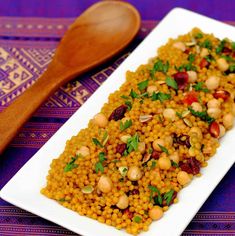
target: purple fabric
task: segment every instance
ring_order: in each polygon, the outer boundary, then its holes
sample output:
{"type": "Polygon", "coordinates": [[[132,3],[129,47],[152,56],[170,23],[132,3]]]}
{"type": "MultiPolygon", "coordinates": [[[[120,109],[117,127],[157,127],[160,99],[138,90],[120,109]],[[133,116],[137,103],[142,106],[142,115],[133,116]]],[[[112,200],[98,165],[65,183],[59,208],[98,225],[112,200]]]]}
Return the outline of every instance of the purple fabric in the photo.
{"type": "MultiPolygon", "coordinates": [[[[73,21],[74,17],[79,14],[96,0],[59,0],[55,1],[41,0],[30,1],[26,0],[1,1],[0,8],[0,112],[12,100],[36,79],[47,66],[58,42],[69,24],[73,21]],[[7,63],[9,58],[16,61],[16,66],[7,63]],[[50,19],[36,17],[49,17],[50,19]]],[[[123,61],[130,51],[134,49],[156,24],[156,20],[160,20],[170,9],[177,6],[184,7],[223,21],[229,21],[235,25],[235,2],[227,0],[221,1],[216,0],[210,1],[199,1],[149,0],[145,1],[129,0],[140,10],[143,21],[140,33],[134,41],[123,53],[104,65],[90,72],[62,87],[43,104],[33,117],[28,121],[9,147],[0,158],[0,190],[7,182],[60,127],[88,98],[117,67],[123,61]]],[[[234,188],[235,166],[233,166],[205,203],[185,231],[183,235],[235,235],[235,193],[234,188]]],[[[13,206],[0,199],[0,235],[74,235],[73,233],[56,225],[13,206]]]]}
{"type": "MultiPolygon", "coordinates": [[[[128,2],[133,3],[140,12],[144,20],[159,20],[170,10],[174,7],[181,7],[189,9],[208,16],[213,17],[220,20],[225,20],[230,21],[234,20],[234,0],[207,0],[209,1],[201,0],[189,0],[185,1],[165,0],[128,0],[128,2]]],[[[78,15],[89,6],[98,0],[61,0],[57,1],[39,0],[35,0],[31,1],[27,0],[10,0],[8,1],[3,1],[0,5],[0,15],[5,16],[18,16],[51,17],[75,17],[78,15]]]]}

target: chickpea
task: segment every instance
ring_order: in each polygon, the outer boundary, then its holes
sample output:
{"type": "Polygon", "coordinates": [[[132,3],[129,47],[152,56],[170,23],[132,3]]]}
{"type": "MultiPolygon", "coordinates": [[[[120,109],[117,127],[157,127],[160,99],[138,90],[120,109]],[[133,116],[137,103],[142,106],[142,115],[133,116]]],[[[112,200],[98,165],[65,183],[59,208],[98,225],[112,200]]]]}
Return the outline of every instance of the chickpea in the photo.
{"type": "Polygon", "coordinates": [[[193,102],[191,105],[192,109],[197,112],[202,112],[202,108],[201,104],[197,102],[193,102]]]}
{"type": "Polygon", "coordinates": [[[219,128],[220,132],[219,137],[220,138],[224,136],[226,131],[224,126],[220,124],[219,123],[219,128]]]}
{"type": "Polygon", "coordinates": [[[208,115],[211,116],[211,117],[216,119],[219,118],[220,114],[221,116],[221,109],[219,108],[211,107],[213,108],[209,108],[207,111],[208,115]]]}
{"type": "Polygon", "coordinates": [[[115,205],[120,209],[126,209],[127,208],[129,204],[129,200],[127,195],[125,194],[124,194],[120,196],[117,204],[115,205]]]}
{"type": "Polygon", "coordinates": [[[229,114],[224,115],[223,120],[223,124],[226,129],[231,129],[233,126],[234,119],[233,121],[234,118],[232,113],[227,113],[229,114]]]}
{"type": "Polygon", "coordinates": [[[137,166],[131,166],[128,171],[127,175],[128,179],[130,179],[132,181],[136,181],[140,179],[141,179],[142,175],[140,168],[137,166]]]}
{"type": "Polygon", "coordinates": [[[207,102],[207,107],[210,108],[219,108],[220,106],[220,101],[216,99],[212,99],[207,102]]]}
{"type": "Polygon", "coordinates": [[[169,158],[167,157],[163,157],[165,156],[161,157],[160,157],[158,161],[159,168],[163,170],[167,170],[171,168],[171,162],[169,158]]]}
{"type": "Polygon", "coordinates": [[[76,155],[80,156],[78,155],[80,155],[84,157],[90,155],[90,151],[88,147],[84,146],[82,146],[78,151],[77,149],[76,155]]]}
{"type": "Polygon", "coordinates": [[[163,115],[165,119],[168,119],[174,121],[176,118],[176,113],[174,109],[170,108],[166,108],[165,110],[164,108],[163,115]]]}
{"type": "Polygon", "coordinates": [[[175,42],[173,45],[173,47],[178,49],[184,52],[186,49],[186,47],[184,43],[182,42],[175,42]]]}
{"type": "Polygon", "coordinates": [[[131,135],[127,134],[128,135],[122,135],[120,138],[122,142],[127,143],[129,138],[131,138],[131,135]]]}
{"type": "Polygon", "coordinates": [[[159,206],[153,206],[153,208],[149,210],[149,217],[153,220],[159,220],[163,215],[163,211],[161,207],[159,206]]]}
{"type": "Polygon", "coordinates": [[[159,151],[161,151],[161,147],[160,149],[159,145],[164,146],[165,144],[164,140],[162,139],[156,139],[153,143],[152,145],[154,150],[159,151]]]}
{"type": "Polygon", "coordinates": [[[138,147],[138,151],[143,154],[145,152],[146,146],[144,142],[139,142],[138,147]]]}
{"type": "Polygon", "coordinates": [[[188,77],[188,82],[191,83],[192,83],[196,82],[197,78],[197,73],[194,71],[187,71],[188,77]]]}
{"type": "Polygon", "coordinates": [[[218,60],[217,58],[217,62],[216,60],[218,68],[222,71],[224,71],[228,70],[229,66],[229,65],[225,59],[223,58],[219,58],[218,60]]]}
{"type": "Polygon", "coordinates": [[[187,172],[183,171],[179,171],[177,175],[177,180],[179,183],[180,184],[184,186],[188,184],[191,180],[191,179],[187,172]]]}
{"type": "Polygon", "coordinates": [[[173,143],[173,139],[172,136],[169,135],[165,137],[164,140],[166,146],[171,147],[173,143]]]}
{"type": "Polygon", "coordinates": [[[103,128],[108,124],[108,120],[104,114],[100,113],[99,113],[95,115],[93,119],[94,124],[98,125],[99,127],[103,128]]]}
{"type": "Polygon", "coordinates": [[[153,85],[151,85],[147,87],[147,91],[150,96],[155,92],[157,92],[158,91],[157,86],[153,85]]]}
{"type": "Polygon", "coordinates": [[[189,132],[189,135],[193,133],[196,133],[199,140],[202,140],[203,137],[201,129],[198,127],[192,127],[189,132]]]}
{"type": "Polygon", "coordinates": [[[204,58],[205,57],[209,55],[209,52],[207,48],[202,48],[200,54],[200,56],[204,58]]]}
{"type": "Polygon", "coordinates": [[[213,90],[219,87],[220,82],[220,78],[216,76],[211,76],[206,80],[205,84],[206,86],[209,90],[213,90]]]}
{"type": "Polygon", "coordinates": [[[97,186],[100,191],[104,193],[107,193],[111,191],[112,187],[112,183],[111,179],[107,176],[106,175],[102,175],[99,180],[98,182],[98,186],[97,186]]]}
{"type": "Polygon", "coordinates": [[[175,163],[179,163],[179,156],[178,152],[176,152],[172,153],[170,156],[169,154],[169,159],[175,162],[175,163]]]}

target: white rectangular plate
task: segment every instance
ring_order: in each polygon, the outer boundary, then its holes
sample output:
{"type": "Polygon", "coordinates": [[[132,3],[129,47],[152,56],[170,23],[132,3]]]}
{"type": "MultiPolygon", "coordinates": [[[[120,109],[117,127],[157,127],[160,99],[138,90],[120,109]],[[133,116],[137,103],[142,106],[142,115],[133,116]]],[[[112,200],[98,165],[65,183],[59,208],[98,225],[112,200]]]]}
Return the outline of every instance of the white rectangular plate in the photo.
{"type": "MultiPolygon", "coordinates": [[[[40,190],[46,183],[46,178],[52,159],[57,157],[63,151],[66,141],[78,133],[80,129],[85,127],[90,119],[99,111],[103,104],[107,101],[108,95],[118,89],[125,79],[125,74],[128,69],[133,71],[141,64],[147,63],[148,59],[154,56],[158,47],[166,43],[169,37],[176,37],[180,34],[185,34],[194,27],[198,27],[207,33],[214,33],[215,37],[223,38],[227,37],[235,41],[235,28],[233,27],[197,14],[184,9],[176,8],[171,11],[136,49],[104,83],[91,97],[56,133],[23,167],[6,185],[0,192],[1,198],[17,206],[60,225],[77,233],[87,236],[92,236],[96,235],[109,236],[128,235],[123,231],[119,231],[114,228],[80,215],[70,210],[63,207],[56,202],[47,198],[40,194],[40,190]]],[[[180,200],[178,204],[173,205],[160,221],[152,223],[149,231],[140,235],[169,236],[180,235],[205,201],[235,161],[235,155],[230,155],[234,152],[235,128],[226,134],[216,155],[210,160],[207,168],[202,169],[202,177],[194,179],[191,184],[180,192],[179,196],[180,200]]]]}

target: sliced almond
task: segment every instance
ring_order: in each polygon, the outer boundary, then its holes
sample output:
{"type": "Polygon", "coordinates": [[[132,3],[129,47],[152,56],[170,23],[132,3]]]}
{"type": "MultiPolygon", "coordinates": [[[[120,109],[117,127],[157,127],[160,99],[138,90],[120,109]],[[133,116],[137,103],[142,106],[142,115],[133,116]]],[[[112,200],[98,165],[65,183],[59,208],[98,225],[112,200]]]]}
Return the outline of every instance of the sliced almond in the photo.
{"type": "Polygon", "coordinates": [[[141,123],[147,122],[147,121],[151,120],[153,116],[151,115],[140,115],[139,120],[141,123]]]}
{"type": "Polygon", "coordinates": [[[190,47],[196,45],[196,42],[192,42],[194,41],[190,42],[186,42],[185,45],[190,47]]]}
{"type": "Polygon", "coordinates": [[[186,125],[190,127],[192,127],[193,126],[190,120],[186,118],[183,119],[183,120],[186,125]]]}
{"type": "Polygon", "coordinates": [[[183,116],[181,117],[185,117],[190,114],[190,111],[188,110],[184,110],[186,111],[183,111],[181,115],[183,116]]]}
{"type": "Polygon", "coordinates": [[[167,83],[164,81],[157,81],[157,82],[159,85],[167,83]]]}
{"type": "Polygon", "coordinates": [[[84,186],[81,191],[85,194],[89,194],[93,192],[94,188],[90,185],[86,185],[88,186],[84,186]]]}
{"type": "Polygon", "coordinates": [[[152,154],[145,154],[143,159],[142,162],[145,163],[149,161],[151,157],[152,154]]]}
{"type": "Polygon", "coordinates": [[[119,171],[123,178],[124,177],[125,177],[128,171],[128,167],[124,166],[120,166],[122,167],[119,167],[119,171]]]}

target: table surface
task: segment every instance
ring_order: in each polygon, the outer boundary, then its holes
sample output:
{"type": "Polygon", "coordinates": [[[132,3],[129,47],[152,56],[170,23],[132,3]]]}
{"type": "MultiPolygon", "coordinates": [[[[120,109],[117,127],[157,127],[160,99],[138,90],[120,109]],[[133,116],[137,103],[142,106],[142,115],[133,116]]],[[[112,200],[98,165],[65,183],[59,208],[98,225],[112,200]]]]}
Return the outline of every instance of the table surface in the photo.
{"type": "MultiPolygon", "coordinates": [[[[58,90],[46,101],[26,124],[4,153],[0,157],[0,190],[10,179],[62,125],[89,97],[143,39],[166,13],[174,7],[183,7],[231,24],[235,25],[235,0],[218,0],[198,1],[190,0],[186,1],[164,0],[128,0],[140,11],[142,18],[142,24],[141,29],[137,37],[125,51],[104,65],[72,81],[58,90]]],[[[0,8],[0,112],[13,100],[35,81],[46,68],[62,35],[72,21],[96,0],[59,0],[55,1],[41,0],[12,0],[10,1],[1,1],[0,8]]],[[[202,207],[185,231],[183,235],[235,235],[235,166],[233,166],[202,207]]],[[[54,224],[15,207],[0,199],[0,235],[73,235],[73,233],[54,224]]]]}

